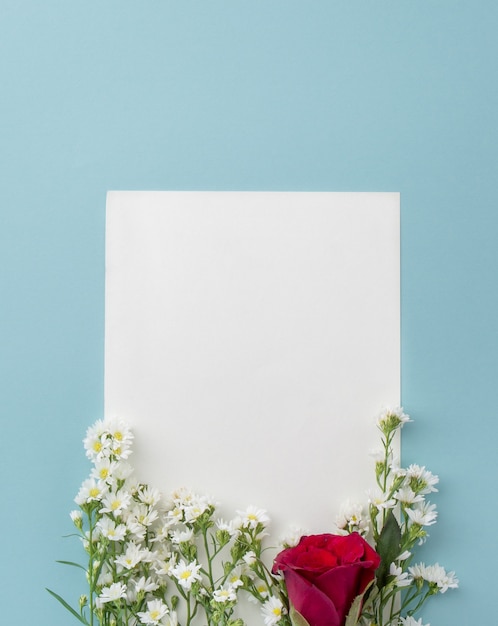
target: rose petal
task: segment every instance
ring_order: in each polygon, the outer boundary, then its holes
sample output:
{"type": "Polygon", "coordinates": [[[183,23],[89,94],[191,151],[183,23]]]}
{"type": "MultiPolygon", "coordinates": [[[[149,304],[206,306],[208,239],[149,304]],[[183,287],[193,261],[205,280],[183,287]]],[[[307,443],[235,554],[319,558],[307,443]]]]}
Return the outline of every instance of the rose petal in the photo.
{"type": "Polygon", "coordinates": [[[304,578],[292,570],[287,570],[284,575],[289,599],[294,608],[313,626],[341,626],[341,620],[333,603],[323,592],[304,578]]]}

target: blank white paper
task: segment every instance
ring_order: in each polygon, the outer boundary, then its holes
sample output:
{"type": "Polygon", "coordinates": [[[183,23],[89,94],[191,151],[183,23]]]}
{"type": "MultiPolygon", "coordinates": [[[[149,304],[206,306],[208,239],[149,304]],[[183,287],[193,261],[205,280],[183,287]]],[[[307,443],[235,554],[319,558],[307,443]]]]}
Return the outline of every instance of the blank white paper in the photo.
{"type": "Polygon", "coordinates": [[[136,436],[132,461],[142,479],[167,492],[184,485],[219,500],[225,519],[251,504],[268,510],[276,533],[293,523],[311,532],[331,532],[341,503],[347,498],[366,502],[366,490],[374,485],[374,471],[369,452],[380,444],[374,418],[381,407],[400,403],[399,193],[162,192],[111,192],[107,197],[105,365],[105,412],[108,417],[119,415],[131,423],[136,436]]]}

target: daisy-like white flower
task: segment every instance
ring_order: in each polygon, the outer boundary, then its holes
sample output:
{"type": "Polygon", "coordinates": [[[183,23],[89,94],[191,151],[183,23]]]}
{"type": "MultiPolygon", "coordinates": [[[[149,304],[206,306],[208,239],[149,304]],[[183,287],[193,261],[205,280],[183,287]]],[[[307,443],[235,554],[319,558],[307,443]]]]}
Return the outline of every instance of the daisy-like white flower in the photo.
{"type": "Polygon", "coordinates": [[[124,553],[117,557],[115,561],[116,565],[118,565],[118,569],[121,571],[124,569],[130,570],[135,567],[138,563],[142,561],[147,560],[147,553],[144,551],[137,545],[133,542],[129,542],[124,553]]]}
{"type": "Polygon", "coordinates": [[[87,429],[86,435],[83,441],[84,447],[86,451],[86,456],[93,461],[96,460],[101,459],[110,454],[110,442],[107,441],[105,435],[106,429],[103,420],[99,420],[87,429]]]}
{"type": "Polygon", "coordinates": [[[173,544],[177,545],[191,541],[193,537],[193,529],[188,528],[182,531],[176,530],[170,532],[170,537],[173,544]]]}
{"type": "Polygon", "coordinates": [[[387,500],[387,495],[381,492],[379,489],[375,491],[368,491],[368,500],[370,504],[376,507],[378,511],[395,508],[396,504],[396,500],[392,498],[387,500]]]}
{"type": "Polygon", "coordinates": [[[111,439],[111,450],[114,457],[121,459],[126,459],[131,453],[131,446],[133,439],[133,434],[124,420],[117,418],[113,418],[105,421],[105,427],[111,439]]]}
{"type": "Polygon", "coordinates": [[[72,520],[74,524],[77,528],[82,529],[83,523],[82,512],[78,510],[74,510],[70,512],[71,521],[72,520]]]}
{"type": "Polygon", "coordinates": [[[112,470],[112,478],[117,481],[118,480],[122,481],[129,479],[132,475],[134,471],[132,465],[124,461],[120,461],[115,463],[112,470]]]}
{"type": "Polygon", "coordinates": [[[201,580],[201,576],[199,573],[201,566],[195,560],[188,564],[182,559],[179,564],[172,568],[171,573],[178,581],[178,582],[186,591],[190,590],[193,583],[201,580]]]}
{"type": "Polygon", "coordinates": [[[369,526],[368,521],[363,507],[361,504],[348,500],[341,507],[339,516],[336,519],[336,525],[338,530],[348,534],[355,531],[360,533],[362,535],[368,534],[369,526]]]}
{"type": "Polygon", "coordinates": [[[177,614],[175,611],[171,611],[171,612],[164,616],[161,622],[161,626],[178,626],[178,621],[177,614]]]}
{"type": "Polygon", "coordinates": [[[91,477],[108,483],[111,479],[112,473],[117,464],[117,463],[108,458],[101,458],[103,459],[96,460],[92,469],[91,473],[91,477]]]}
{"type": "Polygon", "coordinates": [[[437,520],[437,515],[436,506],[437,505],[423,502],[423,506],[412,509],[407,509],[406,511],[412,523],[417,524],[421,526],[429,526],[435,524],[437,520]]]}
{"type": "Polygon", "coordinates": [[[147,611],[143,612],[138,612],[138,616],[141,624],[149,625],[155,625],[159,624],[161,619],[168,613],[168,607],[160,599],[156,599],[147,602],[147,611]]]}
{"type": "Polygon", "coordinates": [[[241,527],[244,528],[256,529],[259,524],[266,526],[270,520],[265,510],[256,507],[251,505],[244,511],[236,511],[241,518],[241,527]]]}
{"type": "Polygon", "coordinates": [[[457,588],[459,583],[459,582],[455,575],[455,572],[448,572],[441,566],[437,563],[426,567],[424,563],[420,563],[409,568],[409,570],[414,579],[421,579],[426,581],[441,593],[445,593],[450,588],[457,588]]]}
{"type": "Polygon", "coordinates": [[[235,602],[237,598],[236,595],[235,589],[230,585],[225,584],[220,588],[213,592],[213,601],[220,603],[235,602]]]}
{"type": "Polygon", "coordinates": [[[403,572],[402,568],[394,563],[391,563],[389,572],[391,576],[394,576],[394,584],[398,587],[404,587],[410,585],[413,581],[409,576],[408,572],[403,572]]]}
{"type": "Polygon", "coordinates": [[[220,519],[216,520],[216,525],[219,530],[228,532],[231,538],[236,537],[239,533],[239,528],[233,519],[227,522],[220,518],[220,519]]]}
{"type": "Polygon", "coordinates": [[[407,468],[406,473],[410,486],[416,493],[425,494],[439,491],[434,487],[439,481],[439,477],[426,470],[424,466],[413,464],[407,468]]]}
{"type": "Polygon", "coordinates": [[[77,505],[81,506],[86,503],[102,500],[103,496],[108,492],[108,488],[104,481],[98,481],[93,478],[89,478],[83,482],[77,495],[74,500],[77,505]]]}
{"type": "Polygon", "coordinates": [[[239,565],[230,572],[227,578],[227,582],[232,588],[236,589],[239,587],[243,586],[243,582],[241,578],[242,572],[242,567],[239,565]]]}
{"type": "Polygon", "coordinates": [[[132,508],[128,510],[126,517],[126,523],[133,521],[137,522],[142,525],[148,527],[154,522],[158,519],[159,515],[158,511],[149,507],[151,506],[144,504],[135,504],[132,508]]]}
{"type": "Polygon", "coordinates": [[[281,537],[279,544],[283,548],[295,547],[299,542],[302,536],[309,534],[309,531],[297,526],[293,525],[288,528],[285,536],[281,537]]]}
{"type": "Polygon", "coordinates": [[[424,499],[423,495],[417,494],[408,486],[405,486],[400,489],[394,494],[394,498],[404,505],[408,505],[423,501],[424,499]]]}
{"type": "Polygon", "coordinates": [[[129,505],[131,501],[131,494],[124,490],[120,490],[115,493],[113,492],[106,494],[102,500],[103,508],[100,510],[104,513],[112,513],[118,515],[122,513],[129,505]]]}
{"type": "Polygon", "coordinates": [[[377,418],[377,425],[382,432],[386,435],[402,427],[404,423],[412,421],[403,411],[403,407],[394,407],[396,408],[387,407],[381,411],[377,418]]]}
{"type": "Polygon", "coordinates": [[[102,603],[113,602],[126,597],[126,585],[123,583],[115,582],[109,586],[102,589],[99,599],[102,603]]]}
{"type": "Polygon", "coordinates": [[[280,620],[285,613],[285,610],[283,604],[279,599],[272,595],[263,605],[261,610],[263,618],[266,626],[275,626],[280,620]]]}
{"type": "Polygon", "coordinates": [[[246,565],[250,567],[252,565],[256,562],[256,555],[254,551],[249,551],[244,554],[242,558],[246,565]]]}
{"type": "Polygon", "coordinates": [[[142,485],[138,492],[138,497],[141,502],[147,505],[152,506],[156,506],[160,502],[161,496],[159,490],[155,488],[150,487],[146,485],[142,485]]]}
{"type": "Polygon", "coordinates": [[[116,522],[107,516],[103,516],[97,523],[96,526],[99,530],[102,535],[112,541],[121,541],[125,538],[127,529],[124,524],[120,524],[116,525],[116,522]]]}
{"type": "Polygon", "coordinates": [[[186,487],[180,487],[173,492],[170,497],[174,505],[182,509],[187,506],[191,505],[194,500],[195,500],[196,496],[193,491],[186,487]]]}
{"type": "Polygon", "coordinates": [[[400,626],[430,626],[430,623],[425,624],[422,624],[422,619],[420,618],[419,620],[415,620],[415,618],[411,616],[407,617],[401,617],[400,620],[400,626]]]}
{"type": "Polygon", "coordinates": [[[197,497],[189,506],[184,506],[184,516],[185,522],[193,522],[208,509],[208,505],[204,498],[197,497]]]}

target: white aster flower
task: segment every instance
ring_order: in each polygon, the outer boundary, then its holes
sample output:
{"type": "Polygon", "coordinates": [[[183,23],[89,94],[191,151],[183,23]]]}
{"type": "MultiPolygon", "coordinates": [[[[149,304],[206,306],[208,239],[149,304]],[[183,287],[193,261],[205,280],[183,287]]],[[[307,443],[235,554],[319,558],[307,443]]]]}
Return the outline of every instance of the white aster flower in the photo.
{"type": "Polygon", "coordinates": [[[101,510],[103,512],[113,513],[114,515],[118,515],[122,513],[129,505],[131,501],[131,494],[124,490],[120,490],[115,493],[112,492],[105,495],[102,501],[103,506],[101,510]]]}
{"type": "Polygon", "coordinates": [[[413,503],[422,502],[425,498],[423,496],[414,492],[409,486],[405,486],[400,489],[394,494],[394,498],[404,505],[415,504],[413,503]]]}
{"type": "Polygon", "coordinates": [[[159,585],[153,581],[150,577],[146,578],[143,575],[141,578],[135,581],[135,590],[138,592],[143,591],[147,592],[154,591],[158,589],[159,585]]]}
{"type": "Polygon", "coordinates": [[[186,506],[189,506],[195,500],[196,496],[194,492],[190,489],[186,487],[180,487],[173,492],[170,497],[174,505],[182,509],[186,506]]]}
{"type": "Polygon", "coordinates": [[[193,583],[201,580],[201,575],[198,573],[202,566],[197,564],[196,560],[195,560],[188,564],[182,559],[179,564],[172,568],[171,573],[178,581],[178,582],[186,591],[190,590],[193,583]]]}
{"type": "MultiPolygon", "coordinates": [[[[132,465],[124,461],[120,461],[115,463],[113,467],[112,474],[112,478],[117,481],[117,480],[121,481],[129,479],[132,475],[134,471],[132,465]]],[[[127,487],[130,491],[132,490],[127,487]]]]}
{"type": "Polygon", "coordinates": [[[255,563],[256,561],[256,555],[254,551],[248,551],[242,557],[244,561],[249,567],[255,563]]]}
{"type": "Polygon", "coordinates": [[[274,596],[271,596],[263,605],[261,611],[266,626],[275,626],[281,619],[285,612],[284,606],[280,600],[274,596]]]}
{"type": "Polygon", "coordinates": [[[368,521],[363,506],[359,503],[348,500],[341,506],[340,513],[336,519],[336,525],[339,530],[345,533],[358,532],[362,535],[368,534],[369,526],[368,521]]]}
{"type": "Polygon", "coordinates": [[[250,506],[244,511],[236,511],[241,517],[241,528],[247,528],[254,529],[260,524],[265,526],[270,520],[265,510],[258,508],[254,506],[250,506]]]}
{"type": "Polygon", "coordinates": [[[124,583],[120,583],[116,582],[107,587],[103,588],[99,597],[99,598],[102,603],[113,602],[122,598],[126,598],[126,586],[124,583]]]}
{"type": "Polygon", "coordinates": [[[105,421],[105,427],[111,438],[111,445],[112,453],[116,458],[125,459],[131,454],[131,446],[133,439],[133,434],[127,424],[121,419],[117,418],[113,418],[105,421]]]}
{"type": "Polygon", "coordinates": [[[142,485],[138,492],[138,497],[141,502],[152,507],[157,505],[160,501],[161,497],[159,490],[155,488],[150,487],[146,485],[142,485]]]}
{"type": "Polygon", "coordinates": [[[111,480],[113,472],[118,464],[108,458],[103,458],[96,461],[94,467],[91,472],[91,476],[97,480],[108,482],[111,480]]]}
{"type": "Polygon", "coordinates": [[[393,509],[396,505],[396,500],[392,498],[387,500],[387,495],[379,490],[374,491],[368,491],[368,503],[376,507],[378,511],[389,509],[393,509]]]}
{"type": "Polygon", "coordinates": [[[196,503],[190,506],[184,508],[184,519],[186,523],[192,523],[198,518],[209,508],[201,503],[196,502],[196,503]]]}
{"type": "Polygon", "coordinates": [[[400,626],[430,626],[430,622],[424,625],[422,623],[422,619],[416,620],[411,616],[407,617],[401,617],[400,620],[400,626]]]}
{"type": "Polygon", "coordinates": [[[226,584],[213,592],[213,600],[219,603],[234,602],[236,601],[236,593],[234,587],[226,584]]]}
{"type": "Polygon", "coordinates": [[[107,586],[111,585],[114,581],[113,574],[108,565],[104,563],[96,584],[100,587],[107,586]]]}
{"type": "Polygon", "coordinates": [[[74,500],[79,506],[94,501],[100,501],[107,492],[108,488],[104,481],[98,481],[93,478],[89,478],[83,482],[77,495],[74,500]]]}
{"type": "Polygon", "coordinates": [[[394,563],[391,563],[389,572],[391,576],[394,576],[394,584],[398,587],[402,587],[410,585],[413,581],[409,576],[408,572],[403,572],[402,568],[394,563]]]}
{"type": "Polygon", "coordinates": [[[440,593],[445,593],[450,588],[457,588],[459,582],[455,575],[455,572],[446,572],[444,568],[437,563],[426,567],[424,563],[420,563],[409,568],[409,570],[414,579],[424,580],[434,587],[436,587],[440,593]]]}
{"type": "Polygon", "coordinates": [[[148,527],[159,518],[159,512],[155,509],[151,509],[148,505],[144,504],[135,504],[128,512],[126,517],[126,521],[134,521],[144,526],[148,527]]]}
{"type": "Polygon", "coordinates": [[[435,524],[437,520],[437,516],[436,505],[424,502],[423,506],[412,509],[405,509],[413,524],[417,524],[421,526],[429,526],[435,524]]]}
{"type": "Polygon", "coordinates": [[[403,411],[403,407],[394,407],[396,408],[387,407],[380,412],[377,418],[377,425],[381,431],[385,434],[391,433],[395,430],[402,427],[404,423],[412,421],[403,411]]]}
{"type": "Polygon", "coordinates": [[[106,438],[105,433],[106,431],[103,420],[98,420],[95,424],[88,428],[85,437],[83,441],[86,452],[86,456],[93,461],[101,459],[110,454],[110,443],[106,438]]]}
{"type": "Polygon", "coordinates": [[[232,588],[236,589],[239,587],[243,586],[243,582],[241,578],[242,572],[242,567],[239,565],[230,572],[227,578],[227,582],[232,588]]]}
{"type": "Polygon", "coordinates": [[[161,619],[168,613],[168,609],[166,605],[160,599],[156,599],[147,602],[147,611],[143,612],[138,612],[138,616],[141,624],[149,625],[158,625],[161,619]]]}
{"type": "Polygon", "coordinates": [[[176,530],[170,532],[170,537],[173,544],[177,545],[191,541],[193,537],[193,529],[188,528],[182,531],[176,530]]]}
{"type": "Polygon", "coordinates": [[[171,611],[171,612],[164,616],[161,622],[161,626],[178,626],[178,623],[177,614],[175,611],[171,611]]]}
{"type": "Polygon", "coordinates": [[[295,547],[299,542],[302,537],[309,534],[309,531],[295,525],[291,525],[287,530],[286,535],[281,538],[279,544],[283,548],[295,547]]]}
{"type": "Polygon", "coordinates": [[[439,477],[426,470],[424,466],[413,464],[407,468],[406,473],[410,486],[416,493],[425,494],[439,491],[434,487],[439,481],[439,477]]]}
{"type": "Polygon", "coordinates": [[[83,524],[82,513],[80,510],[74,510],[70,512],[71,521],[72,520],[74,524],[77,528],[81,529],[83,524]]]}
{"type": "Polygon", "coordinates": [[[115,562],[118,567],[118,570],[121,571],[124,569],[130,570],[136,566],[139,562],[148,560],[147,558],[148,554],[147,551],[142,550],[138,545],[133,542],[128,542],[125,552],[116,558],[115,562]]]}
{"type": "Polygon", "coordinates": [[[235,537],[239,534],[239,530],[240,524],[237,525],[235,520],[231,520],[227,522],[220,518],[220,519],[216,520],[216,525],[219,530],[228,532],[231,538],[235,537]]]}
{"type": "Polygon", "coordinates": [[[125,537],[127,528],[124,524],[120,524],[116,525],[115,521],[105,515],[97,522],[96,526],[102,535],[112,541],[122,541],[125,537]]]}

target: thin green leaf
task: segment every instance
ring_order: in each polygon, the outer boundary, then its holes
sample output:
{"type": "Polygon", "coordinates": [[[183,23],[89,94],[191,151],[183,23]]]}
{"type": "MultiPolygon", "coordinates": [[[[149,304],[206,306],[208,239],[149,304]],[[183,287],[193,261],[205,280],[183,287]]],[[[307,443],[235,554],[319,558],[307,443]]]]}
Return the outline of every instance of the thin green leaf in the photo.
{"type": "Polygon", "coordinates": [[[401,530],[392,510],[389,510],[377,544],[376,549],[381,558],[381,563],[376,574],[377,585],[380,590],[386,585],[389,574],[389,569],[392,562],[399,556],[401,548],[401,530]]]}
{"type": "Polygon", "coordinates": [[[289,614],[290,619],[293,626],[310,626],[306,619],[291,605],[290,609],[289,614]]]}
{"type": "Polygon", "coordinates": [[[357,596],[356,597],[353,602],[348,613],[344,626],[357,626],[361,613],[363,605],[363,601],[368,593],[374,581],[372,580],[367,586],[363,592],[363,593],[357,596]]]}
{"type": "Polygon", "coordinates": [[[58,560],[55,562],[62,564],[73,566],[81,569],[86,572],[86,569],[80,564],[74,562],[62,560],[58,560]]]}
{"type": "Polygon", "coordinates": [[[59,595],[51,590],[47,588],[45,589],[62,604],[68,611],[82,623],[86,626],[89,626],[89,624],[83,616],[81,615],[72,607],[59,595]]]}

